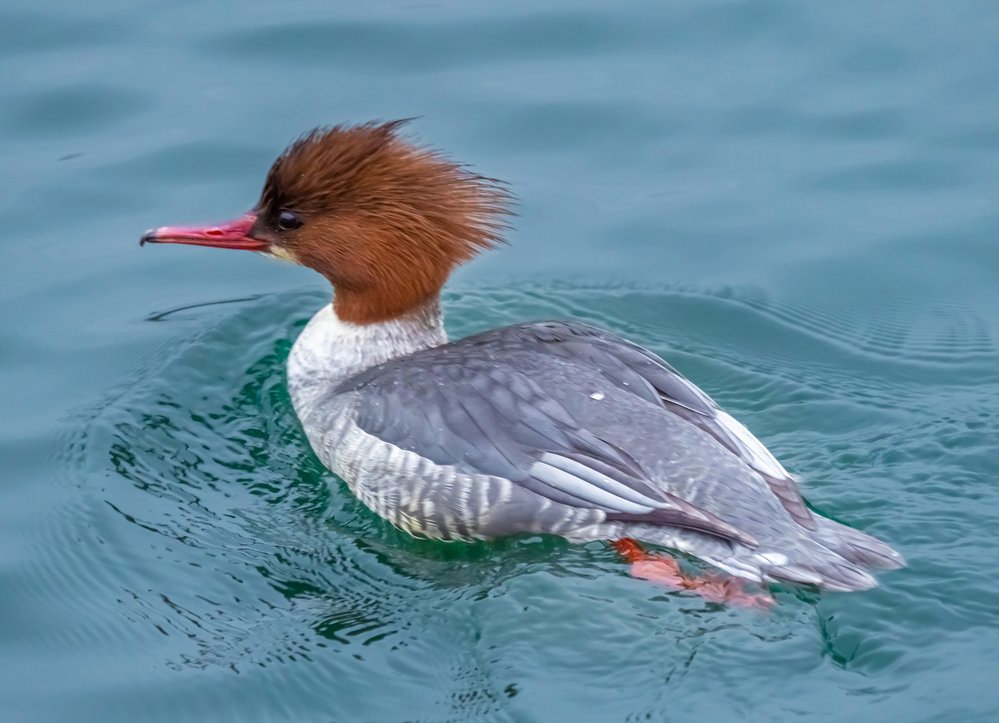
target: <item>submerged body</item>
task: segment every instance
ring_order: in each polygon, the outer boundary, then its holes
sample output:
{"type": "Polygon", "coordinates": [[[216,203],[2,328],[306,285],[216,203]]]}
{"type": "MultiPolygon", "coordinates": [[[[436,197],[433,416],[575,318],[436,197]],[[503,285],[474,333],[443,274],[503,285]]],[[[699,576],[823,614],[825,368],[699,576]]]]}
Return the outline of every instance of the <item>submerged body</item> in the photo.
{"type": "Polygon", "coordinates": [[[147,233],[142,241],[180,243],[259,251],[315,268],[334,284],[334,301],[315,315],[295,342],[288,361],[288,385],[296,413],[316,454],[374,512],[414,535],[440,539],[487,539],[524,532],[557,534],[574,541],[609,540],[634,562],[634,539],[684,551],[742,579],[812,584],[835,590],[863,589],[877,584],[867,568],[902,566],[901,556],[879,540],[811,512],[795,482],[763,444],[694,385],[653,353],[610,333],[574,321],[517,324],[449,343],[441,319],[439,292],[452,269],[498,241],[508,198],[497,182],[473,174],[431,150],[409,144],[397,136],[398,122],[317,130],[293,143],[271,168],[258,206],[236,221],[212,228],[164,227],[147,233]]]}

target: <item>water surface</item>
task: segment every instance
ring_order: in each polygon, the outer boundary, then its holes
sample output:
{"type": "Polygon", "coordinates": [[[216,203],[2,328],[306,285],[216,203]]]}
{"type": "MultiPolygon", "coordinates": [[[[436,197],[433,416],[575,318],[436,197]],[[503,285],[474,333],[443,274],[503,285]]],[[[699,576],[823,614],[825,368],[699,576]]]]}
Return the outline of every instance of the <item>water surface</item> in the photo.
{"type": "Polygon", "coordinates": [[[0,430],[0,719],[13,721],[670,720],[989,721],[998,718],[999,585],[993,575],[999,519],[999,245],[999,49],[999,16],[990,3],[598,2],[426,3],[28,3],[15,0],[0,8],[0,155],[8,182],[0,202],[6,244],[0,289],[0,381],[6,414],[0,430]],[[769,615],[717,606],[632,579],[610,549],[540,537],[471,545],[417,542],[373,517],[317,463],[296,423],[283,382],[284,361],[297,332],[329,294],[311,272],[245,254],[186,248],[137,248],[136,239],[150,225],[229,218],[253,204],[268,163],[290,137],[320,123],[412,116],[414,134],[510,184],[522,201],[509,245],[460,272],[444,299],[452,336],[527,319],[570,317],[606,326],[666,356],[762,438],[795,473],[817,510],[892,541],[911,562],[872,591],[849,595],[776,588],[777,608],[769,615]]]}

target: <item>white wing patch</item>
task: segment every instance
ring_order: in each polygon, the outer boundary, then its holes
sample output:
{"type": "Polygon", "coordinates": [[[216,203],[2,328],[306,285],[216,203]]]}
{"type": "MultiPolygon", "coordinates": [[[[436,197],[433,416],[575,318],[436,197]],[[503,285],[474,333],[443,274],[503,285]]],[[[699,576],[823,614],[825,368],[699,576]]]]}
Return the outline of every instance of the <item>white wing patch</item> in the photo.
{"type": "MultiPolygon", "coordinates": [[[[698,387],[682,376],[676,375],[676,380],[680,382],[693,394],[702,400],[706,406],[710,408],[717,423],[723,429],[746,463],[758,471],[778,479],[795,479],[783,467],[770,451],[741,423],[722,409],[706,394],[698,387]]],[[[683,404],[676,399],[670,398],[670,402],[699,414],[704,413],[683,404]]]]}
{"type": "Polygon", "coordinates": [[[590,503],[598,506],[631,514],[647,514],[658,508],[665,508],[665,504],[640,494],[608,476],[572,460],[547,452],[529,470],[530,475],[556,489],[590,503]]]}
{"type": "Polygon", "coordinates": [[[740,422],[724,411],[716,407],[715,412],[716,419],[729,435],[738,448],[745,460],[756,470],[775,478],[792,478],[789,474],[766,447],[740,422]]]}

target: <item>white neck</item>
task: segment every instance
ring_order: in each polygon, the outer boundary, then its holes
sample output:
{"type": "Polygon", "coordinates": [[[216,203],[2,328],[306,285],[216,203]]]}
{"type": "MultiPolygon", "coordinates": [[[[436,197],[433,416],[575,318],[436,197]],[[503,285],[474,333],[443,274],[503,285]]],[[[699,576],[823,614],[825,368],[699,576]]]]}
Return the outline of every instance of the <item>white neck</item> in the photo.
{"type": "Polygon", "coordinates": [[[337,316],[331,303],[314,315],[294,344],[288,360],[288,385],[293,404],[299,417],[303,419],[310,413],[314,402],[319,395],[327,393],[344,380],[364,370],[392,359],[447,342],[438,297],[399,317],[383,322],[360,325],[342,321],[337,316]]]}

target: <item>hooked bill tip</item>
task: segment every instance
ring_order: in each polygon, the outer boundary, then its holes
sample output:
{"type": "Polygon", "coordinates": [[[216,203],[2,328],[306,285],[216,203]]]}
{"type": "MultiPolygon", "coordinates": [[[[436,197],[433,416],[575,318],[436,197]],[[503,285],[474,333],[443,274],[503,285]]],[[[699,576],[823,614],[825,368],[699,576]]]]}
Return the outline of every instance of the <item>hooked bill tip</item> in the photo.
{"type": "Polygon", "coordinates": [[[155,229],[148,229],[140,238],[139,242],[140,246],[144,246],[148,242],[155,242],[155,229]]]}

